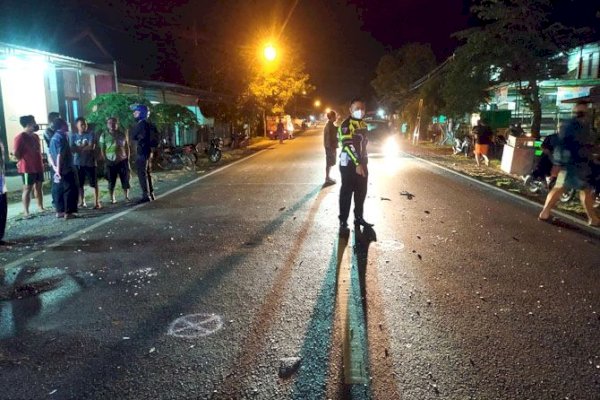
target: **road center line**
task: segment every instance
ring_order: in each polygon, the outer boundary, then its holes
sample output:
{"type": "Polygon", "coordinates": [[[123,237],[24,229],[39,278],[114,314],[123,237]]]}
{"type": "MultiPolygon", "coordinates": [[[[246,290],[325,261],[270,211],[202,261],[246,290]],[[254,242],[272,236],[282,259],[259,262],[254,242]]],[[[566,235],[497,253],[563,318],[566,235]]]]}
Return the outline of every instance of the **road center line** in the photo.
{"type": "MultiPolygon", "coordinates": [[[[67,236],[45,246],[42,250],[38,250],[21,257],[1,267],[2,269],[7,270],[18,267],[23,263],[44,254],[46,250],[57,247],[67,242],[77,238],[83,234],[94,230],[114,220],[122,217],[140,208],[145,206],[150,203],[143,203],[131,207],[118,213],[101,220],[90,226],[79,230],[67,236]]],[[[157,196],[157,200],[170,195],[200,181],[240,163],[244,162],[264,152],[266,148],[255,153],[214,170],[206,174],[196,178],[157,196]]]]}

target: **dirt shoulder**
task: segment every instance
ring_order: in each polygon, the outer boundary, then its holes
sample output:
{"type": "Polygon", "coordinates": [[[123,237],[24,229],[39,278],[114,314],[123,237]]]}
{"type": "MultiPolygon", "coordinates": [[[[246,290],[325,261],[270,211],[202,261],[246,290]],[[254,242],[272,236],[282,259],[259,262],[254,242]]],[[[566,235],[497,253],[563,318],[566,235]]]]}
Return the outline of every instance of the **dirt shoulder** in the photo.
{"type": "MultiPolygon", "coordinates": [[[[402,142],[403,150],[407,153],[424,159],[462,174],[499,188],[506,191],[523,197],[543,205],[546,195],[545,193],[531,193],[525,187],[523,181],[520,176],[509,174],[500,169],[500,160],[491,159],[489,167],[484,166],[478,167],[473,157],[466,157],[463,155],[454,155],[451,146],[440,146],[429,143],[421,143],[415,146],[407,141],[402,142]]],[[[573,200],[567,203],[558,203],[557,209],[586,220],[587,218],[577,196],[573,200]]]]}

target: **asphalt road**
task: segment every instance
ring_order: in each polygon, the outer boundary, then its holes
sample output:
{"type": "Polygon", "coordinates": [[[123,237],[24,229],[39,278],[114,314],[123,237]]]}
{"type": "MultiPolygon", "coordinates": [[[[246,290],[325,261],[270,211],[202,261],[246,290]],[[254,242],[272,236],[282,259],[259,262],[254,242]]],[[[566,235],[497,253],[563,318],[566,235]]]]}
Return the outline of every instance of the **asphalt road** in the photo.
{"type": "Polygon", "coordinates": [[[338,236],[338,185],[323,187],[324,157],[320,132],[313,130],[298,138],[267,150],[92,229],[88,229],[1,272],[0,311],[0,398],[5,399],[321,399],[325,398],[432,399],[600,399],[600,240],[570,226],[537,222],[538,209],[407,156],[387,158],[374,153],[370,161],[370,183],[365,218],[375,223],[376,243],[364,232],[350,232],[345,260],[338,257],[338,246],[345,241],[338,236]],[[344,385],[343,351],[345,319],[336,305],[336,278],[338,265],[348,265],[353,332],[365,355],[366,384],[344,385]],[[278,377],[282,358],[300,357],[300,367],[287,378],[278,377]],[[366,269],[366,309],[361,308],[357,270],[366,269]]]}

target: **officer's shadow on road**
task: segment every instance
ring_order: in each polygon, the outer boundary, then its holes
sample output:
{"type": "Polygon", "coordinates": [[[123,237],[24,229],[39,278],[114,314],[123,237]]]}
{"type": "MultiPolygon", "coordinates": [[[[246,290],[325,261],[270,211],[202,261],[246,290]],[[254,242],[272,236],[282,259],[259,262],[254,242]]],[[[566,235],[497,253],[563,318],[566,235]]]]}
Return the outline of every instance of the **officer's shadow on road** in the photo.
{"type": "Polygon", "coordinates": [[[361,299],[365,317],[366,320],[368,317],[367,313],[366,273],[368,262],[368,257],[370,244],[377,241],[377,236],[375,230],[371,227],[363,227],[365,228],[355,230],[354,255],[356,259],[359,279],[361,299]]]}

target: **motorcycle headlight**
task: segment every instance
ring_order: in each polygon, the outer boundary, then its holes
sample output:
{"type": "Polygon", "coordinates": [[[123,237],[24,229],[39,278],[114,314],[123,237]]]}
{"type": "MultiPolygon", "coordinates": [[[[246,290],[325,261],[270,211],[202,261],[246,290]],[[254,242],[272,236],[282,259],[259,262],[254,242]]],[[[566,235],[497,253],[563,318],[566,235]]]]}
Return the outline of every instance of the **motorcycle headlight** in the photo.
{"type": "Polygon", "coordinates": [[[391,136],[386,139],[385,140],[383,144],[383,149],[382,149],[384,156],[389,157],[397,157],[400,152],[400,148],[395,136],[391,136]]]}

